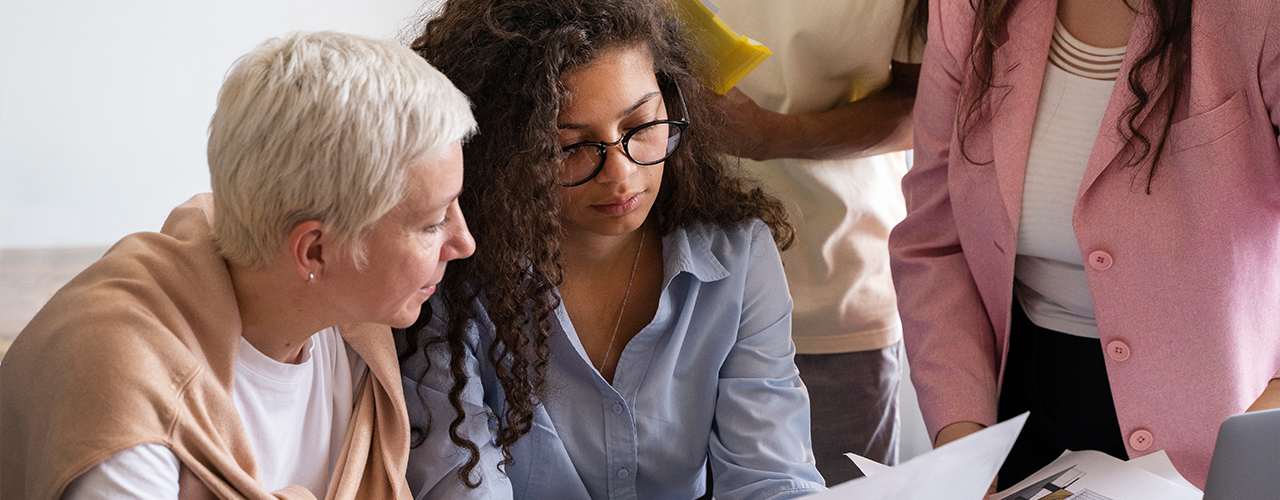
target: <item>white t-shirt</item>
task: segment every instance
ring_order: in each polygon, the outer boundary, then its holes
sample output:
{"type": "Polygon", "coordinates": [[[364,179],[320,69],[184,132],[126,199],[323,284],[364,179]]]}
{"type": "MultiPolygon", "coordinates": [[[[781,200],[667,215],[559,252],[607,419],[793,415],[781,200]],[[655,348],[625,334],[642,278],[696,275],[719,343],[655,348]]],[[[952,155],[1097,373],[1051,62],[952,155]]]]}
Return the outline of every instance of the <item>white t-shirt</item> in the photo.
{"type": "MultiPolygon", "coordinates": [[[[303,360],[297,364],[280,363],[264,355],[242,338],[238,354],[232,396],[255,454],[260,480],[265,489],[273,491],[292,485],[302,485],[319,497],[323,497],[342,446],[354,402],[354,393],[367,366],[343,340],[335,326],[314,334],[303,347],[303,360]]],[[[64,499],[102,499],[126,497],[144,499],[177,499],[180,461],[170,450],[160,444],[145,444],[124,451],[105,460],[74,480],[62,495],[64,499]]]]}

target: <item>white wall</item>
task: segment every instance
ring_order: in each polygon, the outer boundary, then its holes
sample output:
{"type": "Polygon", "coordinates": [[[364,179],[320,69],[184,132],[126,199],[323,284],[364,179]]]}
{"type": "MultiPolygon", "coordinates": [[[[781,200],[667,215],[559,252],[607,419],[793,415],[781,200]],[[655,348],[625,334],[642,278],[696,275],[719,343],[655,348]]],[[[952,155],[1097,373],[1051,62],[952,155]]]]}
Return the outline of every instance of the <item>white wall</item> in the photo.
{"type": "Polygon", "coordinates": [[[334,29],[403,40],[423,8],[423,0],[118,0],[0,0],[0,248],[107,246],[130,232],[159,229],[170,209],[196,193],[209,190],[205,153],[208,125],[223,76],[235,59],[267,38],[295,30],[334,29]]]}

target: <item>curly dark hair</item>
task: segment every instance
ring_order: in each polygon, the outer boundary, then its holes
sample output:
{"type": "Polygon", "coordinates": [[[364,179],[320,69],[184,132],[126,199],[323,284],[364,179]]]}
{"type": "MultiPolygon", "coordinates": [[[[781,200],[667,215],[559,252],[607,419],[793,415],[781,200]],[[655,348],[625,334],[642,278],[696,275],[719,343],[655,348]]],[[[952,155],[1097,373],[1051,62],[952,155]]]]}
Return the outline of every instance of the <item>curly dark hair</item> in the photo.
{"type": "MultiPolygon", "coordinates": [[[[770,227],[776,244],[785,250],[795,238],[783,205],[746,179],[723,154],[714,133],[725,119],[712,107],[709,86],[698,69],[707,67],[688,45],[671,5],[663,1],[607,0],[448,0],[437,17],[426,21],[411,47],[452,80],[473,102],[479,133],[464,146],[465,178],[460,203],[478,247],[472,258],[451,263],[438,290],[445,312],[443,337],[425,329],[433,317],[429,301],[416,325],[399,331],[408,347],[400,357],[423,356],[429,365],[433,348],[449,357],[453,383],[448,396],[455,413],[448,430],[451,441],[469,452],[469,460],[459,471],[460,478],[471,488],[480,485],[471,475],[479,460],[477,445],[458,433],[464,419],[461,396],[466,380],[463,364],[466,332],[476,315],[475,303],[482,298],[496,337],[487,353],[504,391],[505,405],[500,414],[496,442],[504,452],[503,466],[511,462],[510,446],[529,431],[544,383],[550,350],[551,317],[560,303],[554,289],[562,282],[560,194],[554,163],[560,152],[556,120],[567,93],[563,80],[567,72],[587,66],[611,48],[645,47],[652,57],[655,73],[682,89],[692,126],[684,133],[680,147],[665,163],[661,187],[650,218],[662,234],[700,222],[728,227],[759,218],[770,227]]],[[[428,429],[415,428],[419,446],[428,429]]],[[[677,101],[674,95],[665,95],[668,106],[677,101]]]]}
{"type": "MultiPolygon", "coordinates": [[[[1150,160],[1147,172],[1145,192],[1149,195],[1156,171],[1162,157],[1176,111],[1184,97],[1190,57],[1192,0],[1165,0],[1150,2],[1155,28],[1149,40],[1131,40],[1129,47],[1141,47],[1141,52],[1126,79],[1129,89],[1137,100],[1126,108],[1116,126],[1122,137],[1130,138],[1128,167],[1135,167],[1150,160]],[[1140,128],[1140,119],[1149,108],[1153,117],[1160,117],[1158,134],[1154,138],[1140,128]],[[1144,77],[1157,74],[1160,81],[1168,84],[1168,91],[1154,101],[1152,93],[1162,83],[1145,84],[1144,77]]],[[[992,66],[995,50],[1008,38],[1007,25],[1008,18],[1019,0],[969,0],[976,13],[971,33],[972,44],[971,61],[972,81],[966,83],[963,108],[957,115],[960,149],[966,160],[979,165],[991,164],[992,160],[980,161],[970,157],[966,145],[971,132],[989,120],[990,109],[983,109],[986,98],[995,85],[992,66]]],[[[1141,16],[1146,14],[1137,11],[1136,1],[1126,0],[1126,5],[1141,16]]]]}

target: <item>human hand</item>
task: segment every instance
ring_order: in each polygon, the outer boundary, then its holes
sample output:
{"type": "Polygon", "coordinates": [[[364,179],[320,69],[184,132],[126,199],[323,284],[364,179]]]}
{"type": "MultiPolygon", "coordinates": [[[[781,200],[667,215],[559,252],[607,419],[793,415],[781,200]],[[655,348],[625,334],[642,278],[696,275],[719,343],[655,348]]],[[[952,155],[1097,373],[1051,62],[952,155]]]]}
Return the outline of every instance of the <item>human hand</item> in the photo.
{"type": "Polygon", "coordinates": [[[727,130],[723,136],[726,152],[732,155],[761,161],[775,157],[771,152],[778,131],[785,130],[783,122],[787,116],[761,108],[754,100],[738,89],[732,87],[726,94],[715,99],[713,104],[725,115],[727,130]]]}
{"type": "MultiPolygon", "coordinates": [[[[960,439],[964,437],[977,432],[985,428],[985,426],[974,422],[966,421],[960,421],[948,425],[939,431],[935,439],[935,448],[960,439]]],[[[984,496],[984,500],[989,496],[996,493],[996,481],[994,478],[988,489],[987,496],[984,496]]]]}
{"type": "Polygon", "coordinates": [[[1280,408],[1280,379],[1272,379],[1268,384],[1260,396],[1248,407],[1246,411],[1250,412],[1280,408]]]}

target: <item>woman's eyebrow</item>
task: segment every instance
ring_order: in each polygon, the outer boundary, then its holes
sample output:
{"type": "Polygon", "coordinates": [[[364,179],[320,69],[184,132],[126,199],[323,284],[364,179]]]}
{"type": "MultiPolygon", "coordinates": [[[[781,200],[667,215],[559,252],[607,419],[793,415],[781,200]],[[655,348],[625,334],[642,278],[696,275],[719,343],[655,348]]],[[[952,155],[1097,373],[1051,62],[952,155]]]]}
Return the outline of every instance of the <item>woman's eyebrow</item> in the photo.
{"type": "MultiPolygon", "coordinates": [[[[644,95],[634,104],[617,115],[618,120],[624,118],[632,113],[655,98],[662,94],[656,91],[644,95]]],[[[576,123],[558,123],[557,128],[561,130],[579,130],[588,128],[588,125],[576,123]]]]}

